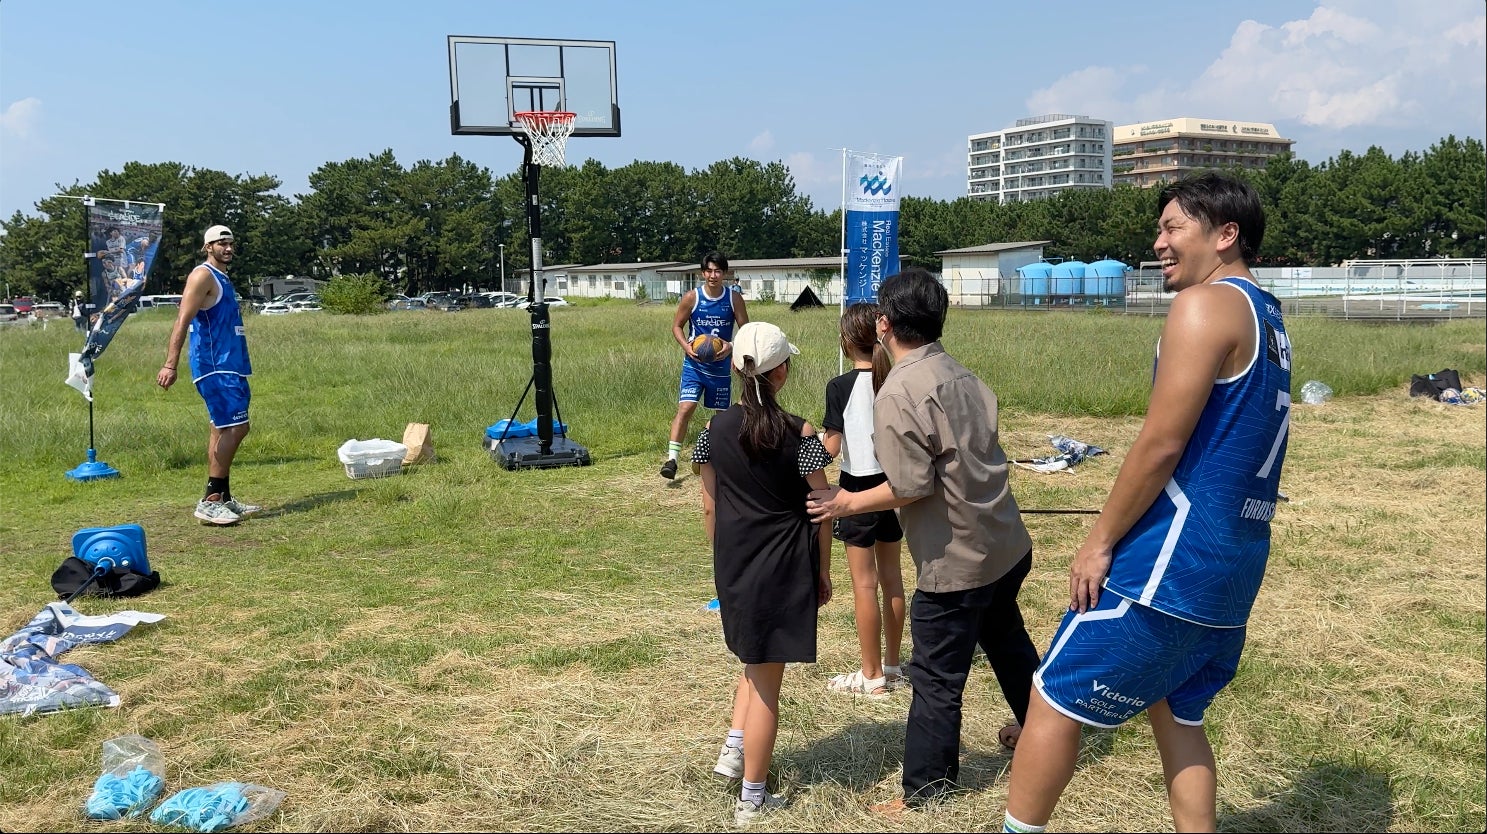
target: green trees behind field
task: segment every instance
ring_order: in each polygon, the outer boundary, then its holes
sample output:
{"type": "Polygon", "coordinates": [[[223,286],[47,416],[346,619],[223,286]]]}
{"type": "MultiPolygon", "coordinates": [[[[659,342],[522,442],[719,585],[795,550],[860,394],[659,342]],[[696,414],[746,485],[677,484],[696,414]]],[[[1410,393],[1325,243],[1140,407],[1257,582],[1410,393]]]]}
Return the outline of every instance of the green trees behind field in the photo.
{"type": "MultiPolygon", "coordinates": [[[[496,287],[503,253],[509,273],[529,266],[524,190],[519,170],[501,177],[458,156],[403,167],[389,150],[366,157],[326,163],[309,176],[309,194],[279,195],[280,179],[268,174],[233,174],[174,163],[127,163],[120,172],[101,171],[93,182],[59,189],[60,193],[166,203],[165,230],[147,293],[173,292],[200,257],[198,236],[209,224],[227,223],[241,242],[233,273],[241,291],[265,276],[368,274],[380,276],[394,289],[408,294],[468,285],[496,287]]],[[[540,190],[545,264],[693,260],[718,247],[734,258],[832,256],[839,252],[840,211],[812,206],[784,164],[734,157],[691,172],[671,162],[637,161],[613,170],[592,159],[574,167],[542,169],[540,190]]],[[[1258,266],[1322,266],[1353,258],[1483,257],[1487,252],[1487,211],[1484,206],[1487,159],[1482,140],[1447,136],[1423,152],[1393,158],[1375,146],[1360,155],[1347,151],[1316,166],[1286,154],[1259,170],[1238,172],[1252,180],[1266,203],[1268,226],[1258,266]]],[[[900,252],[914,264],[938,268],[937,251],[995,242],[1048,240],[1047,256],[1118,259],[1132,264],[1151,258],[1156,191],[1119,185],[1111,190],[1071,191],[1046,200],[1015,204],[908,197],[902,200],[900,252]]],[[[37,203],[35,216],[17,212],[0,225],[0,271],[15,293],[62,299],[84,284],[85,211],[78,200],[52,196],[37,203]]]]}

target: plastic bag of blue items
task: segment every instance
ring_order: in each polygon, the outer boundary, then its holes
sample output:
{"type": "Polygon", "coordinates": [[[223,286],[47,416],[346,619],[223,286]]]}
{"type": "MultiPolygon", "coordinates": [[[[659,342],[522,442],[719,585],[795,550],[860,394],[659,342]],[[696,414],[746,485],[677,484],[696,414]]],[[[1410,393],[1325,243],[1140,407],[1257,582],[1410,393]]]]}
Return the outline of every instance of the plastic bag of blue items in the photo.
{"type": "Polygon", "coordinates": [[[91,819],[112,820],[141,815],[160,796],[163,786],[164,759],[158,747],[150,740],[138,735],[129,735],[106,740],[102,746],[102,773],[95,783],[93,792],[85,804],[86,815],[91,819]]]}
{"type": "Polygon", "coordinates": [[[257,785],[235,782],[224,782],[202,787],[185,789],[171,796],[154,809],[150,816],[151,821],[157,824],[182,827],[193,831],[214,832],[256,821],[273,813],[286,796],[285,792],[257,785]]]}

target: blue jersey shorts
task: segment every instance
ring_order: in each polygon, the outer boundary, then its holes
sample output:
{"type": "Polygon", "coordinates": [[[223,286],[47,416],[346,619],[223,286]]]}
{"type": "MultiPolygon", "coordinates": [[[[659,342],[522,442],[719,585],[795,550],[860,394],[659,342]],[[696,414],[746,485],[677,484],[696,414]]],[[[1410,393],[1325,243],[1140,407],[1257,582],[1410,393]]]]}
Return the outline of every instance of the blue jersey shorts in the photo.
{"type": "Polygon", "coordinates": [[[195,385],[205,403],[211,423],[215,428],[222,429],[249,423],[248,411],[251,396],[248,380],[245,376],[233,373],[213,373],[198,380],[195,385]]]}
{"type": "Polygon", "coordinates": [[[681,373],[680,383],[679,402],[701,402],[707,408],[715,410],[724,410],[729,407],[731,396],[731,376],[726,374],[722,376],[710,376],[697,371],[690,362],[684,362],[681,373]]]}
{"type": "Polygon", "coordinates": [[[1201,726],[1207,705],[1234,678],[1246,635],[1246,628],[1216,628],[1187,621],[1132,602],[1106,589],[1095,607],[1083,613],[1067,611],[1034,678],[1035,689],[1058,711],[1081,722],[1099,727],[1116,727],[1165,698],[1177,722],[1201,726]]]}

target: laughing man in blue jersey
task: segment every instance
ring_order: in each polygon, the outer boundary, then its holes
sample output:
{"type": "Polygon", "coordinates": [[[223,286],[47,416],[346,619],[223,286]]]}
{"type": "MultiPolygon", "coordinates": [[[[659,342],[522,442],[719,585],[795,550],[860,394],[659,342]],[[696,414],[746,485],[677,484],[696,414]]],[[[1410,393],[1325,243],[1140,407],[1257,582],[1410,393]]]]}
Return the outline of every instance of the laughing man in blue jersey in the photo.
{"type": "Polygon", "coordinates": [[[1165,290],[1177,292],[1160,338],[1147,417],[1124,461],[1098,520],[1070,566],[1070,606],[1034,679],[1035,692],[1014,758],[1004,831],[1042,831],[1074,772],[1083,724],[1110,728],[1146,711],[1162,761],[1176,831],[1216,831],[1216,764],[1202,724],[1205,708],[1236,673],[1249,615],[1264,574],[1270,547],[1270,529],[1286,447],[1290,403],[1291,353],[1278,301],[1258,285],[1249,268],[1263,237],[1265,220],[1257,193],[1241,179],[1206,174],[1169,185],[1159,195],[1155,254],[1161,259],[1165,290]]]}

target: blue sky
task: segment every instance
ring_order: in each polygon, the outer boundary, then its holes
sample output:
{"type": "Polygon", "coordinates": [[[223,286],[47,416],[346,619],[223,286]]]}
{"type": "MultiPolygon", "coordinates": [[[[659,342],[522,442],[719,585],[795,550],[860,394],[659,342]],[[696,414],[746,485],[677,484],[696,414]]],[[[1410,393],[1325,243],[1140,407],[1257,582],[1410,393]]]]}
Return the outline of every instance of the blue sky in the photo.
{"type": "Polygon", "coordinates": [[[1423,150],[1446,134],[1482,139],[1487,131],[1487,21],[1482,0],[1258,0],[1226,5],[1163,0],[1134,3],[1005,3],[970,0],[918,2],[771,0],[753,3],[458,0],[327,2],[260,0],[233,4],[159,0],[129,2],[6,0],[0,3],[0,217],[28,213],[60,183],[86,182],[129,161],[174,161],[235,174],[273,174],[287,196],[306,192],[308,175],[321,164],[392,150],[404,165],[459,154],[502,175],[516,169],[521,149],[511,138],[450,136],[447,34],[614,40],[624,136],[570,142],[569,162],[592,157],[613,168],[639,160],[670,160],[692,170],[735,155],[788,164],[801,192],[828,211],[840,204],[840,147],[905,156],[902,193],[947,200],[963,194],[966,135],[1007,127],[1021,117],[1058,112],[1095,116],[1118,124],[1182,116],[1271,122],[1312,163],[1377,144],[1392,154],[1423,150]]]}

